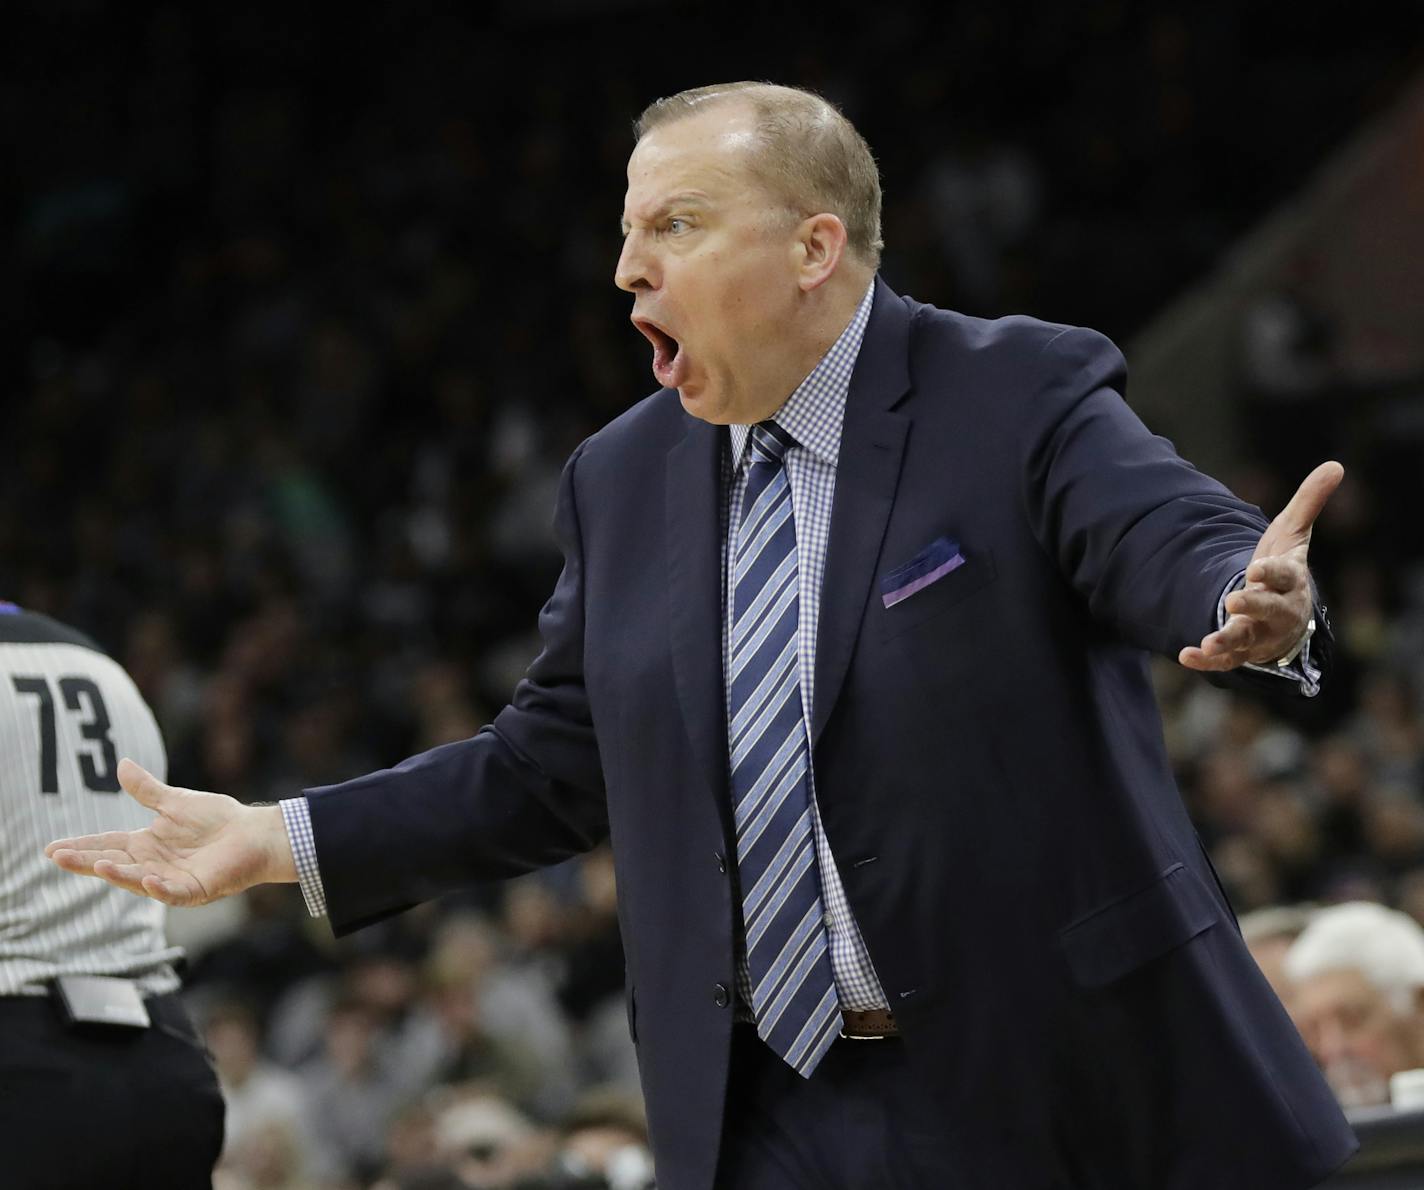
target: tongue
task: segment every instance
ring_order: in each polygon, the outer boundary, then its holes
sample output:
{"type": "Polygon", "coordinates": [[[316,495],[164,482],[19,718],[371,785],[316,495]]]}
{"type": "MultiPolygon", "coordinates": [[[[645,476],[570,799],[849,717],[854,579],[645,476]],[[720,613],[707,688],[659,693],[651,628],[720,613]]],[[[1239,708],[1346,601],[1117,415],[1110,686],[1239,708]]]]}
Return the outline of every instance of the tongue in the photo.
{"type": "Polygon", "coordinates": [[[669,342],[655,345],[652,369],[657,382],[666,388],[679,388],[685,381],[688,369],[686,356],[679,344],[669,342]]]}

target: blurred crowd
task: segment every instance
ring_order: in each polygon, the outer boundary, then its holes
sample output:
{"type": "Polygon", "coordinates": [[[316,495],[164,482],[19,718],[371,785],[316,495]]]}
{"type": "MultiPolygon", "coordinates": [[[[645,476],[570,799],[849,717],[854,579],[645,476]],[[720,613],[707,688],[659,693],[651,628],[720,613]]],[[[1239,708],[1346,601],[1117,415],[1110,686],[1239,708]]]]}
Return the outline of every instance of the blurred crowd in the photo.
{"type": "Polygon", "coordinates": [[[335,942],[326,924],[309,919],[291,887],[266,886],[202,910],[170,912],[170,934],[189,948],[187,1002],[203,1023],[228,1104],[223,1190],[312,1187],[334,1190],[379,1185],[385,1190],[458,1190],[462,1187],[646,1187],[651,1175],[633,1046],[628,1036],[611,855],[605,849],[536,878],[455,895],[335,942]]]}
{"type": "MultiPolygon", "coordinates": [[[[0,74],[0,117],[15,146],[16,182],[0,200],[13,231],[0,308],[24,345],[3,366],[7,431],[0,438],[0,595],[86,628],[125,664],[160,717],[176,782],[262,801],[347,777],[479,729],[537,650],[534,615],[559,571],[548,523],[560,465],[578,441],[651,388],[646,350],[611,284],[630,120],[653,96],[722,77],[773,77],[816,87],[843,105],[876,150],[886,176],[886,278],[903,292],[979,315],[1023,311],[1128,337],[1381,100],[1412,4],[1387,3],[1348,48],[1325,19],[1295,12],[1289,27],[1237,5],[888,5],[846,53],[851,6],[829,5],[820,31],[763,12],[757,42],[730,50],[738,30],[689,14],[699,49],[667,55],[650,29],[667,18],[648,4],[488,6],[484,16],[425,4],[357,6],[336,35],[303,7],[71,3],[20,6],[25,54],[0,74]]],[[[336,943],[290,888],[260,889],[225,907],[172,918],[192,957],[186,979],[230,1102],[222,1190],[646,1187],[651,1181],[625,1006],[611,862],[601,851],[551,872],[445,899],[336,943]]],[[[1314,704],[1264,703],[1160,666],[1168,740],[1195,821],[1239,910],[1370,899],[1424,922],[1424,581],[1417,534],[1376,462],[1400,443],[1351,442],[1350,477],[1319,529],[1318,566],[1341,632],[1337,678],[1314,704]]],[[[1316,458],[1309,437],[1283,453],[1277,440],[1227,480],[1273,512],[1316,458]]],[[[1245,342],[1242,408],[1287,366],[1245,342]]]]}

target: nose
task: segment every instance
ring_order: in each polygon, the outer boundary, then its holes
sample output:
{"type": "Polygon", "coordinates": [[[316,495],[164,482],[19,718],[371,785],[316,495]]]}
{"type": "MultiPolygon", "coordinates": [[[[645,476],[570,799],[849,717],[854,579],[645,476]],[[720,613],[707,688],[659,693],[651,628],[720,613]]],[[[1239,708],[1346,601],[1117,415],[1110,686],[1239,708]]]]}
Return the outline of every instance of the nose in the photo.
{"type": "Polygon", "coordinates": [[[1350,1056],[1351,1049],[1346,1031],[1332,1018],[1328,1017],[1318,1023],[1314,1038],[1317,1059],[1324,1065],[1350,1056]]]}
{"type": "Polygon", "coordinates": [[[624,239],[620,256],[615,269],[614,281],[618,288],[631,293],[657,288],[657,274],[656,263],[641,232],[633,229],[624,239]]]}

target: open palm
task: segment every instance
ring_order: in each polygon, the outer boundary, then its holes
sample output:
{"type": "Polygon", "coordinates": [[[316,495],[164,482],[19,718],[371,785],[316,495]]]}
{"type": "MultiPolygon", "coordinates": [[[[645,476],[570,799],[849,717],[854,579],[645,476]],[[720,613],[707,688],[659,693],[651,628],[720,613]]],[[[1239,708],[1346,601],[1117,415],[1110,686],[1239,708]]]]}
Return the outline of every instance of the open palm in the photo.
{"type": "Polygon", "coordinates": [[[1339,462],[1329,461],[1315,468],[1262,536],[1246,570],[1244,588],[1229,595],[1224,606],[1230,617],[1220,629],[1205,636],[1200,645],[1181,649],[1178,659],[1184,667],[1204,671],[1226,671],[1244,664],[1267,664],[1287,654],[1301,640],[1310,619],[1313,603],[1308,564],[1308,552],[1314,523],[1345,474],[1339,462]]]}
{"type": "Polygon", "coordinates": [[[149,827],[134,831],[117,831],[53,841],[44,850],[50,859],[66,871],[99,877],[121,888],[177,906],[202,905],[275,877],[270,832],[257,816],[262,812],[224,795],[179,788],[164,783],[127,758],[119,764],[118,778],[126,793],[157,814],[149,827]]]}

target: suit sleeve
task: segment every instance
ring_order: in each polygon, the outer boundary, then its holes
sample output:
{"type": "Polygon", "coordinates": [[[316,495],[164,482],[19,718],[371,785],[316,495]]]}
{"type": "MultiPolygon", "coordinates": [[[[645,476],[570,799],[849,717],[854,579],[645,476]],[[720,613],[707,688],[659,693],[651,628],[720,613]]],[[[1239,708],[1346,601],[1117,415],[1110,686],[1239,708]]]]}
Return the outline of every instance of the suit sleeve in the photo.
{"type": "Polygon", "coordinates": [[[575,494],[575,474],[582,446],[565,465],[554,524],[565,559],[562,573],[538,620],[544,646],[506,708],[475,737],[429,750],[388,769],[339,784],[306,791],[328,912],[338,936],[466,884],[517,875],[588,850],[608,835],[601,766],[583,679],[584,604],[582,544],[575,494]]]}
{"type": "MultiPolygon", "coordinates": [[[[1127,366],[1112,342],[1092,331],[1072,328],[1057,335],[1041,350],[1038,392],[1029,410],[1022,445],[1023,500],[1034,536],[1085,601],[1092,615],[1130,643],[1174,658],[1183,646],[1194,645],[1215,628],[1218,602],[1225,586],[1246,567],[1268,522],[1261,512],[1178,456],[1169,441],[1150,432],[1124,401],[1127,366]]],[[[1228,684],[1265,688],[1274,678],[1231,673],[1228,684]]],[[[1317,599],[1317,622],[1325,618],[1317,599]]]]}

